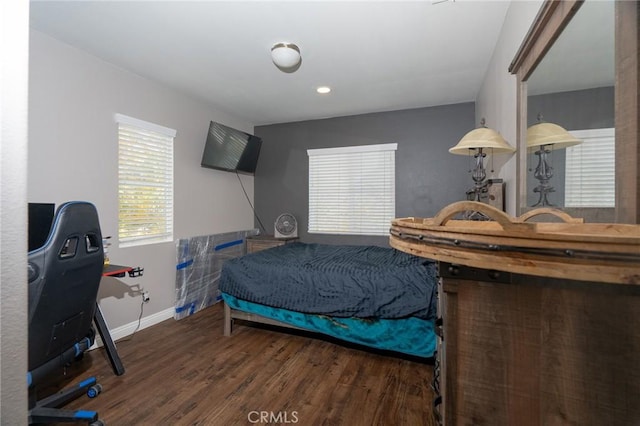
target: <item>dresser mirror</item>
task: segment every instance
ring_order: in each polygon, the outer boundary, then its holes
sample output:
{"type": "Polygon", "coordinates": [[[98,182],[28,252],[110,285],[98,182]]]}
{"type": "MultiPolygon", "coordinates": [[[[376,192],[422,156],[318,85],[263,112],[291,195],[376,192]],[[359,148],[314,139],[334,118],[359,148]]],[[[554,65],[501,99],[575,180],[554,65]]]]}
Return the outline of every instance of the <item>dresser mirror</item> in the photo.
{"type": "Polygon", "coordinates": [[[637,159],[638,151],[637,107],[637,84],[638,8],[636,2],[623,2],[588,0],[583,1],[545,1],[509,70],[518,78],[518,102],[517,207],[520,214],[536,207],[549,206],[561,208],[575,217],[582,217],[589,222],[610,222],[637,223],[639,215],[638,190],[638,168],[620,160],[621,153],[629,153],[637,159]],[[527,128],[541,122],[555,124],[567,130],[576,142],[566,144],[527,146],[527,128]],[[635,58],[635,67],[619,67],[621,58],[635,58]],[[625,125],[620,128],[621,118],[626,115],[625,125]],[[631,75],[635,74],[635,88],[631,75]],[[632,8],[623,3],[634,3],[632,8]],[[635,121],[635,129],[629,127],[635,121]]]}

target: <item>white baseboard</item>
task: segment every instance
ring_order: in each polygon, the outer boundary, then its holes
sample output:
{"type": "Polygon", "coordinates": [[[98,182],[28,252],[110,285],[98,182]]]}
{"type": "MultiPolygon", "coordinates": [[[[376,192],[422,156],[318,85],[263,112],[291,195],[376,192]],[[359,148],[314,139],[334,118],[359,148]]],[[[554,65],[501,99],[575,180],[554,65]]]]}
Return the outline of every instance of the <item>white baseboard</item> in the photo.
{"type": "MultiPolygon", "coordinates": [[[[151,315],[143,317],[140,321],[140,325],[137,331],[141,330],[159,323],[168,319],[173,318],[175,309],[176,308],[172,307],[151,315]]],[[[114,342],[117,340],[133,334],[138,326],[138,319],[132,322],[111,330],[109,331],[114,342]]],[[[96,333],[95,344],[89,349],[91,350],[104,345],[98,333],[96,333]]]]}

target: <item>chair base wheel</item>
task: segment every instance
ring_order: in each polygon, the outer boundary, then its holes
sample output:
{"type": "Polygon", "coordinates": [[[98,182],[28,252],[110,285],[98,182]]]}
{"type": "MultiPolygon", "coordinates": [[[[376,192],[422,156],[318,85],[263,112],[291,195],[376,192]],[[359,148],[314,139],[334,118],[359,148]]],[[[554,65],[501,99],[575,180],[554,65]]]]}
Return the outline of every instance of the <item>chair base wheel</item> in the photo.
{"type": "Polygon", "coordinates": [[[94,398],[98,396],[101,393],[102,389],[102,385],[98,384],[96,384],[87,389],[87,396],[90,398],[94,398]]]}

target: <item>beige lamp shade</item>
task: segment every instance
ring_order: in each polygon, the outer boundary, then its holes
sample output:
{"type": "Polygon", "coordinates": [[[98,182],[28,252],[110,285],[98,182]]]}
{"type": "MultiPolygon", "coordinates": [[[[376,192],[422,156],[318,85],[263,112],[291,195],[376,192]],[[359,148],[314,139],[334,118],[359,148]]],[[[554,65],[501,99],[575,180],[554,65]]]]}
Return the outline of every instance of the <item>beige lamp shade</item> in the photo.
{"type": "Polygon", "coordinates": [[[498,153],[510,153],[515,152],[515,148],[509,145],[499,133],[487,127],[480,127],[469,132],[459,141],[457,145],[449,149],[449,152],[453,154],[464,155],[469,155],[469,150],[476,150],[480,148],[490,150],[495,154],[498,153]]]}
{"type": "Polygon", "coordinates": [[[581,143],[582,141],[574,137],[566,130],[560,126],[552,123],[542,122],[531,126],[527,130],[527,147],[529,151],[534,151],[537,147],[547,145],[552,145],[554,149],[563,149],[581,143]]]}

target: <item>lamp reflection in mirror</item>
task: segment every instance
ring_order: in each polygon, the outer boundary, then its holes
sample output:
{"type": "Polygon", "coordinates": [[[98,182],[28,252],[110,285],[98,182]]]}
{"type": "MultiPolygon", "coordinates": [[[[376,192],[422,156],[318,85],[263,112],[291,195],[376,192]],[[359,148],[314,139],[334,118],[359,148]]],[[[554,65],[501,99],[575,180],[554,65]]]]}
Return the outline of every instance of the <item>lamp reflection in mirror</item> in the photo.
{"type": "Polygon", "coordinates": [[[486,168],[483,162],[487,154],[514,153],[516,149],[509,145],[498,132],[485,126],[484,117],[481,121],[481,127],[475,129],[469,132],[459,141],[457,145],[449,149],[449,152],[453,154],[474,156],[475,164],[472,174],[472,178],[474,182],[474,187],[467,192],[468,198],[474,201],[481,201],[481,195],[487,192],[486,168]]]}
{"type": "Polygon", "coordinates": [[[548,206],[555,206],[548,200],[548,194],[556,191],[549,183],[553,175],[553,168],[548,161],[548,157],[554,149],[562,149],[579,144],[582,141],[574,137],[566,130],[560,126],[555,124],[542,121],[542,116],[538,114],[538,123],[527,128],[527,148],[529,152],[534,152],[538,159],[538,163],[534,172],[534,176],[539,182],[538,186],[534,188],[534,192],[539,193],[539,200],[531,207],[548,206]]]}

